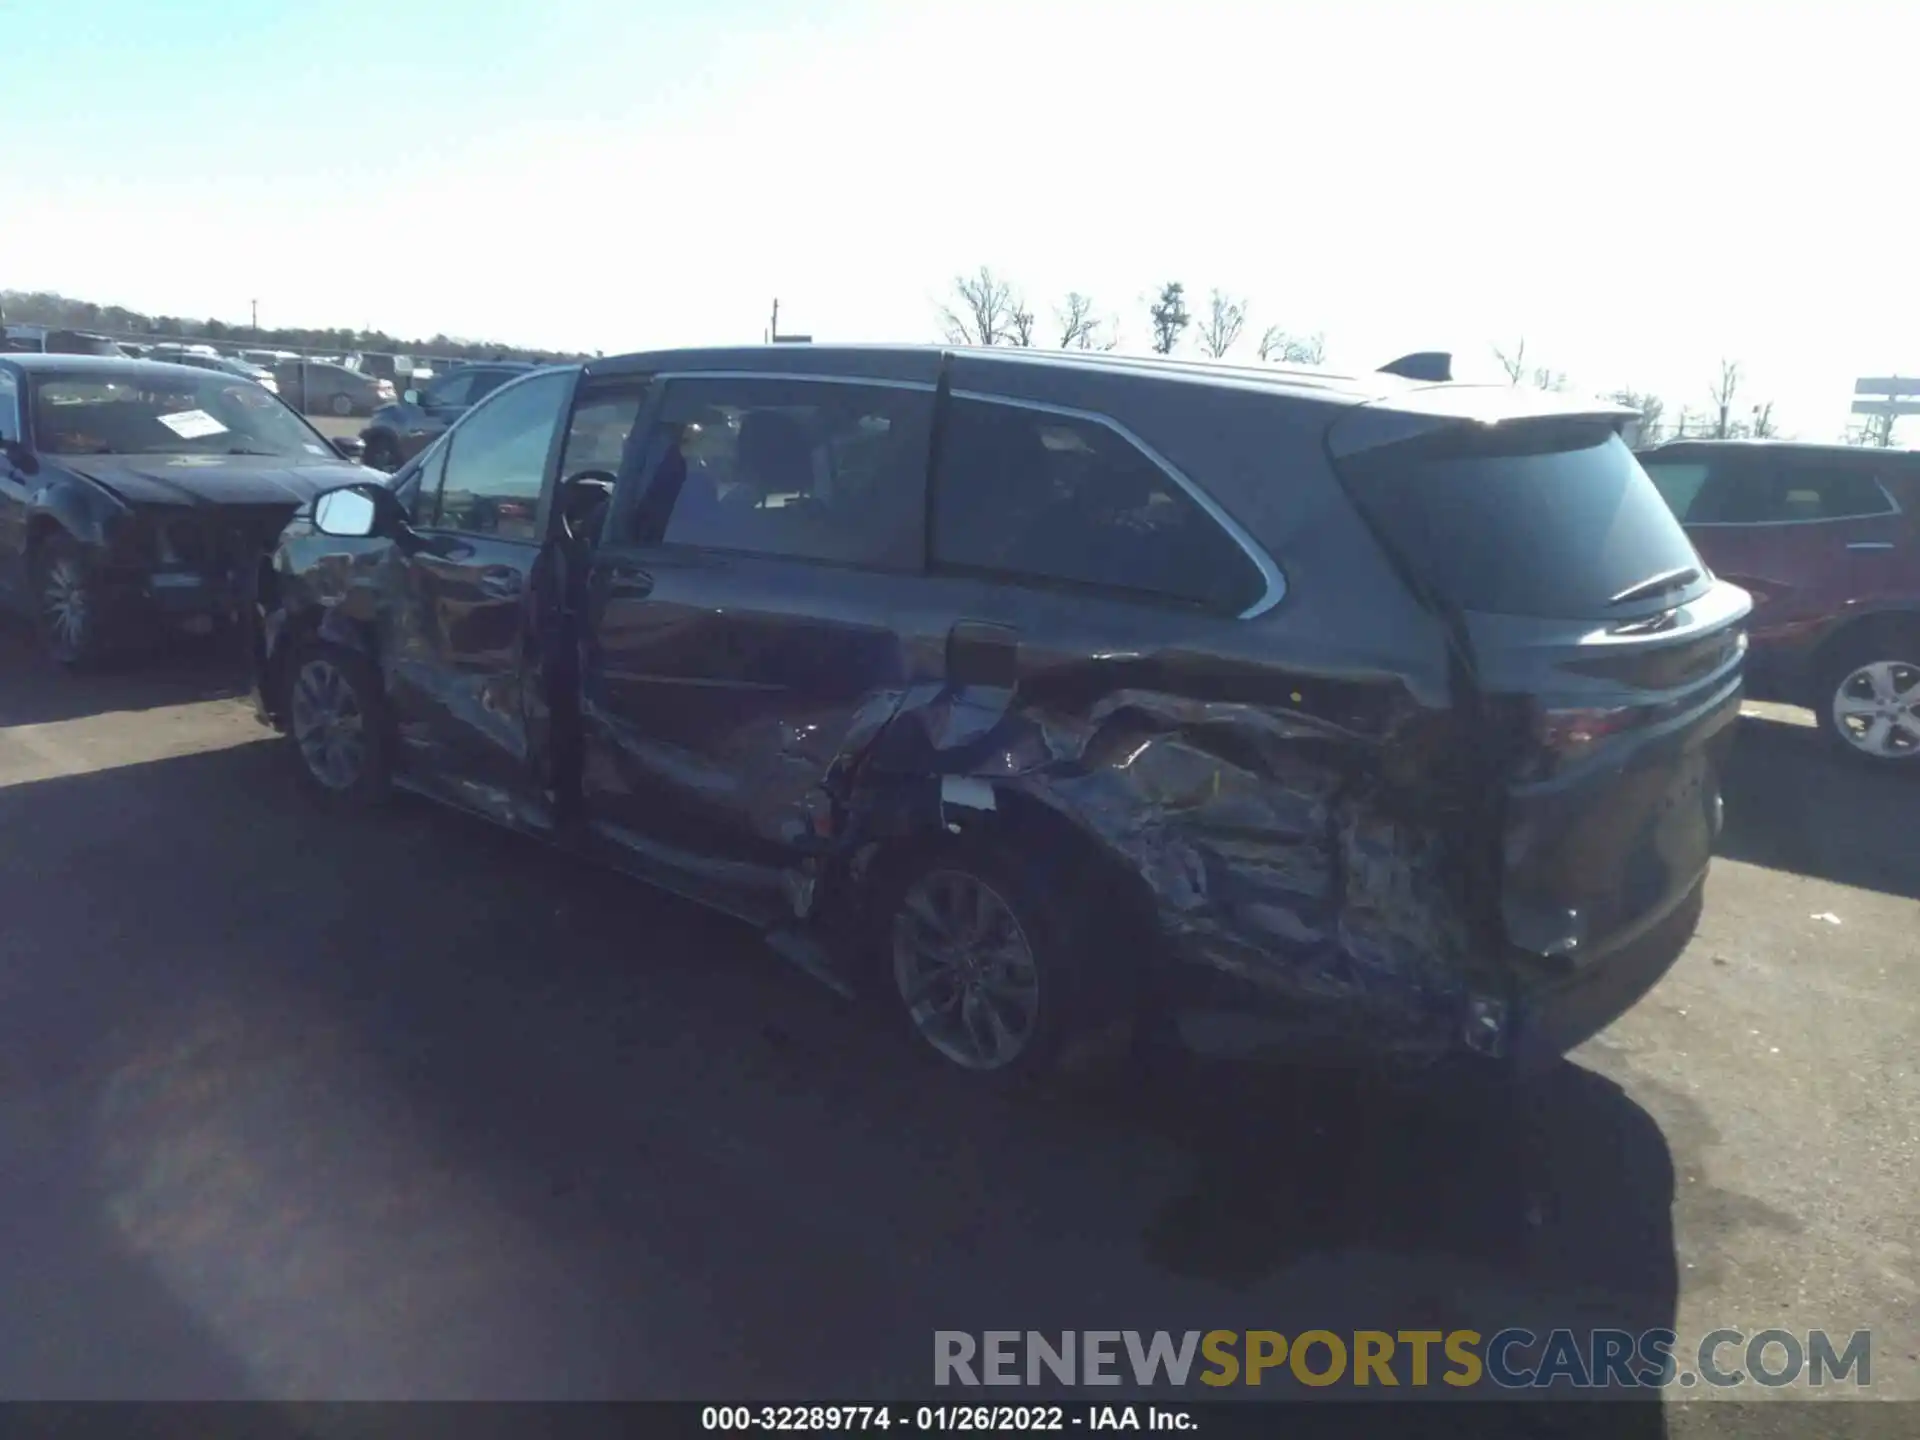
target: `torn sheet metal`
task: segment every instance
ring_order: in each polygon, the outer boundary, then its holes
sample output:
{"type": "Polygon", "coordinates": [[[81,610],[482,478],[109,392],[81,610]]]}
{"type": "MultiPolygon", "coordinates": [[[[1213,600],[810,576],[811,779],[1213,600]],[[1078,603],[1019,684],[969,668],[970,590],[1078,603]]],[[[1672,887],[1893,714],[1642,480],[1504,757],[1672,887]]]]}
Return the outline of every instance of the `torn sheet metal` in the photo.
{"type": "MultiPolygon", "coordinates": [[[[833,773],[858,780],[837,796],[845,807],[843,844],[960,823],[998,789],[1022,793],[1047,806],[1140,876],[1152,900],[1177,987],[1183,977],[1218,976],[1296,1010],[1310,1029],[1363,1031],[1367,1046],[1439,1051],[1458,1043],[1474,986],[1473,945],[1444,828],[1430,792],[1390,790],[1379,762],[1383,749],[1405,742],[1394,729],[1370,736],[1284,709],[1126,689],[1099,696],[1079,710],[1016,704],[1010,689],[929,685],[908,691],[857,766],[842,758],[833,773]]],[[[1409,707],[1402,729],[1423,718],[1409,707]]]]}

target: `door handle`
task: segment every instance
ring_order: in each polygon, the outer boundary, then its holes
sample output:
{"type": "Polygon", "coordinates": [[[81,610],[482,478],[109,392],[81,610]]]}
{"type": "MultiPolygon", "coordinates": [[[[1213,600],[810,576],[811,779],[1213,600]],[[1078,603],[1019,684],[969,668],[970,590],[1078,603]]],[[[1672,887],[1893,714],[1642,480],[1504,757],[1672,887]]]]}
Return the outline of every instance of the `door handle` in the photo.
{"type": "Polygon", "coordinates": [[[523,588],[523,577],[520,571],[510,566],[497,565],[483,568],[478,575],[480,589],[487,595],[498,598],[513,598],[518,596],[523,588]]]}
{"type": "Polygon", "coordinates": [[[626,564],[617,564],[609,568],[607,594],[609,598],[644,598],[650,595],[655,583],[652,575],[637,566],[626,564]]]}
{"type": "Polygon", "coordinates": [[[1846,547],[1850,551],[1889,551],[1895,548],[1893,542],[1849,542],[1846,547]]]}

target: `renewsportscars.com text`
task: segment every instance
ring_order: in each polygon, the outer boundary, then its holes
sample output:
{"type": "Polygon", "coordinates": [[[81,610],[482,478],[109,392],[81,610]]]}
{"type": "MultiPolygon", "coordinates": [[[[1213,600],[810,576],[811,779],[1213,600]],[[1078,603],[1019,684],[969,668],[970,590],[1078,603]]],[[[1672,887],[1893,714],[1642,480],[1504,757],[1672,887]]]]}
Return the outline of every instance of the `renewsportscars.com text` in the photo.
{"type": "Polygon", "coordinates": [[[1859,1330],[1837,1338],[1821,1330],[1715,1330],[1684,1348],[1672,1330],[1561,1329],[1539,1332],[1515,1327],[1485,1335],[1473,1330],[1237,1331],[935,1332],[935,1384],[942,1386],[1156,1386],[1257,1387],[1265,1383],[1309,1386],[1578,1389],[1695,1387],[1871,1385],[1871,1332],[1859,1330]]]}

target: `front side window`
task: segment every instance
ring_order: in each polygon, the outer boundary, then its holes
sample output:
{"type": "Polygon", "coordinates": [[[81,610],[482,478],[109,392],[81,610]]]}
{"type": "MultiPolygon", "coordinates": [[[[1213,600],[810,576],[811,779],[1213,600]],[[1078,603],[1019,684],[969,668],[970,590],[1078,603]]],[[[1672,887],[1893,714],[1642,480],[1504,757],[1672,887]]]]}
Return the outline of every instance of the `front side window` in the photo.
{"type": "Polygon", "coordinates": [[[466,396],[464,403],[472,404],[499,388],[522,372],[506,370],[486,370],[473,373],[471,380],[471,387],[466,396]]]}
{"type": "Polygon", "coordinates": [[[1265,593],[1265,580],[1248,554],[1158,463],[1124,435],[1098,421],[983,400],[953,399],[934,481],[933,557],[936,563],[1039,582],[1102,589],[1240,614],[1265,593]]]}
{"type": "Polygon", "coordinates": [[[560,471],[563,478],[594,470],[618,477],[630,435],[648,394],[646,380],[621,380],[610,382],[588,382],[593,387],[577,399],[569,425],[560,471]]]}
{"type": "Polygon", "coordinates": [[[833,381],[740,379],[683,380],[669,383],[650,442],[648,480],[642,497],[636,539],[658,533],[666,544],[893,569],[918,569],[923,543],[923,506],[933,395],[928,391],[833,381]]]}
{"type": "Polygon", "coordinates": [[[575,379],[571,371],[555,371],[503,390],[467,415],[447,437],[436,523],[439,528],[537,544],[536,515],[553,438],[575,379]]]}
{"type": "Polygon", "coordinates": [[[34,381],[32,408],[36,443],[43,452],[59,455],[246,455],[302,460],[339,458],[316,433],[267,390],[249,380],[222,372],[160,372],[151,376],[134,376],[125,371],[66,371],[34,381]]]}
{"type": "Polygon", "coordinates": [[[448,376],[427,386],[421,397],[423,404],[438,407],[466,406],[473,394],[474,376],[470,373],[460,373],[448,376]]]}

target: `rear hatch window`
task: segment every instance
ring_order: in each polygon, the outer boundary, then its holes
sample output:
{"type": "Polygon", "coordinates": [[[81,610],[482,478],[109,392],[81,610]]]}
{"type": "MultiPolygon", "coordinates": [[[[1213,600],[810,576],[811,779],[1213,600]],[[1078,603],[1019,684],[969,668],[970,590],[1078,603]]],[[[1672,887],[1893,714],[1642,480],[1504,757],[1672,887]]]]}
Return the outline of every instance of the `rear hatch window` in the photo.
{"type": "Polygon", "coordinates": [[[1342,478],[1404,562],[1447,603],[1464,611],[1555,619],[1610,620],[1678,604],[1701,594],[1712,584],[1686,533],[1627,445],[1603,421],[1555,421],[1455,429],[1359,454],[1341,463],[1342,478]]]}

